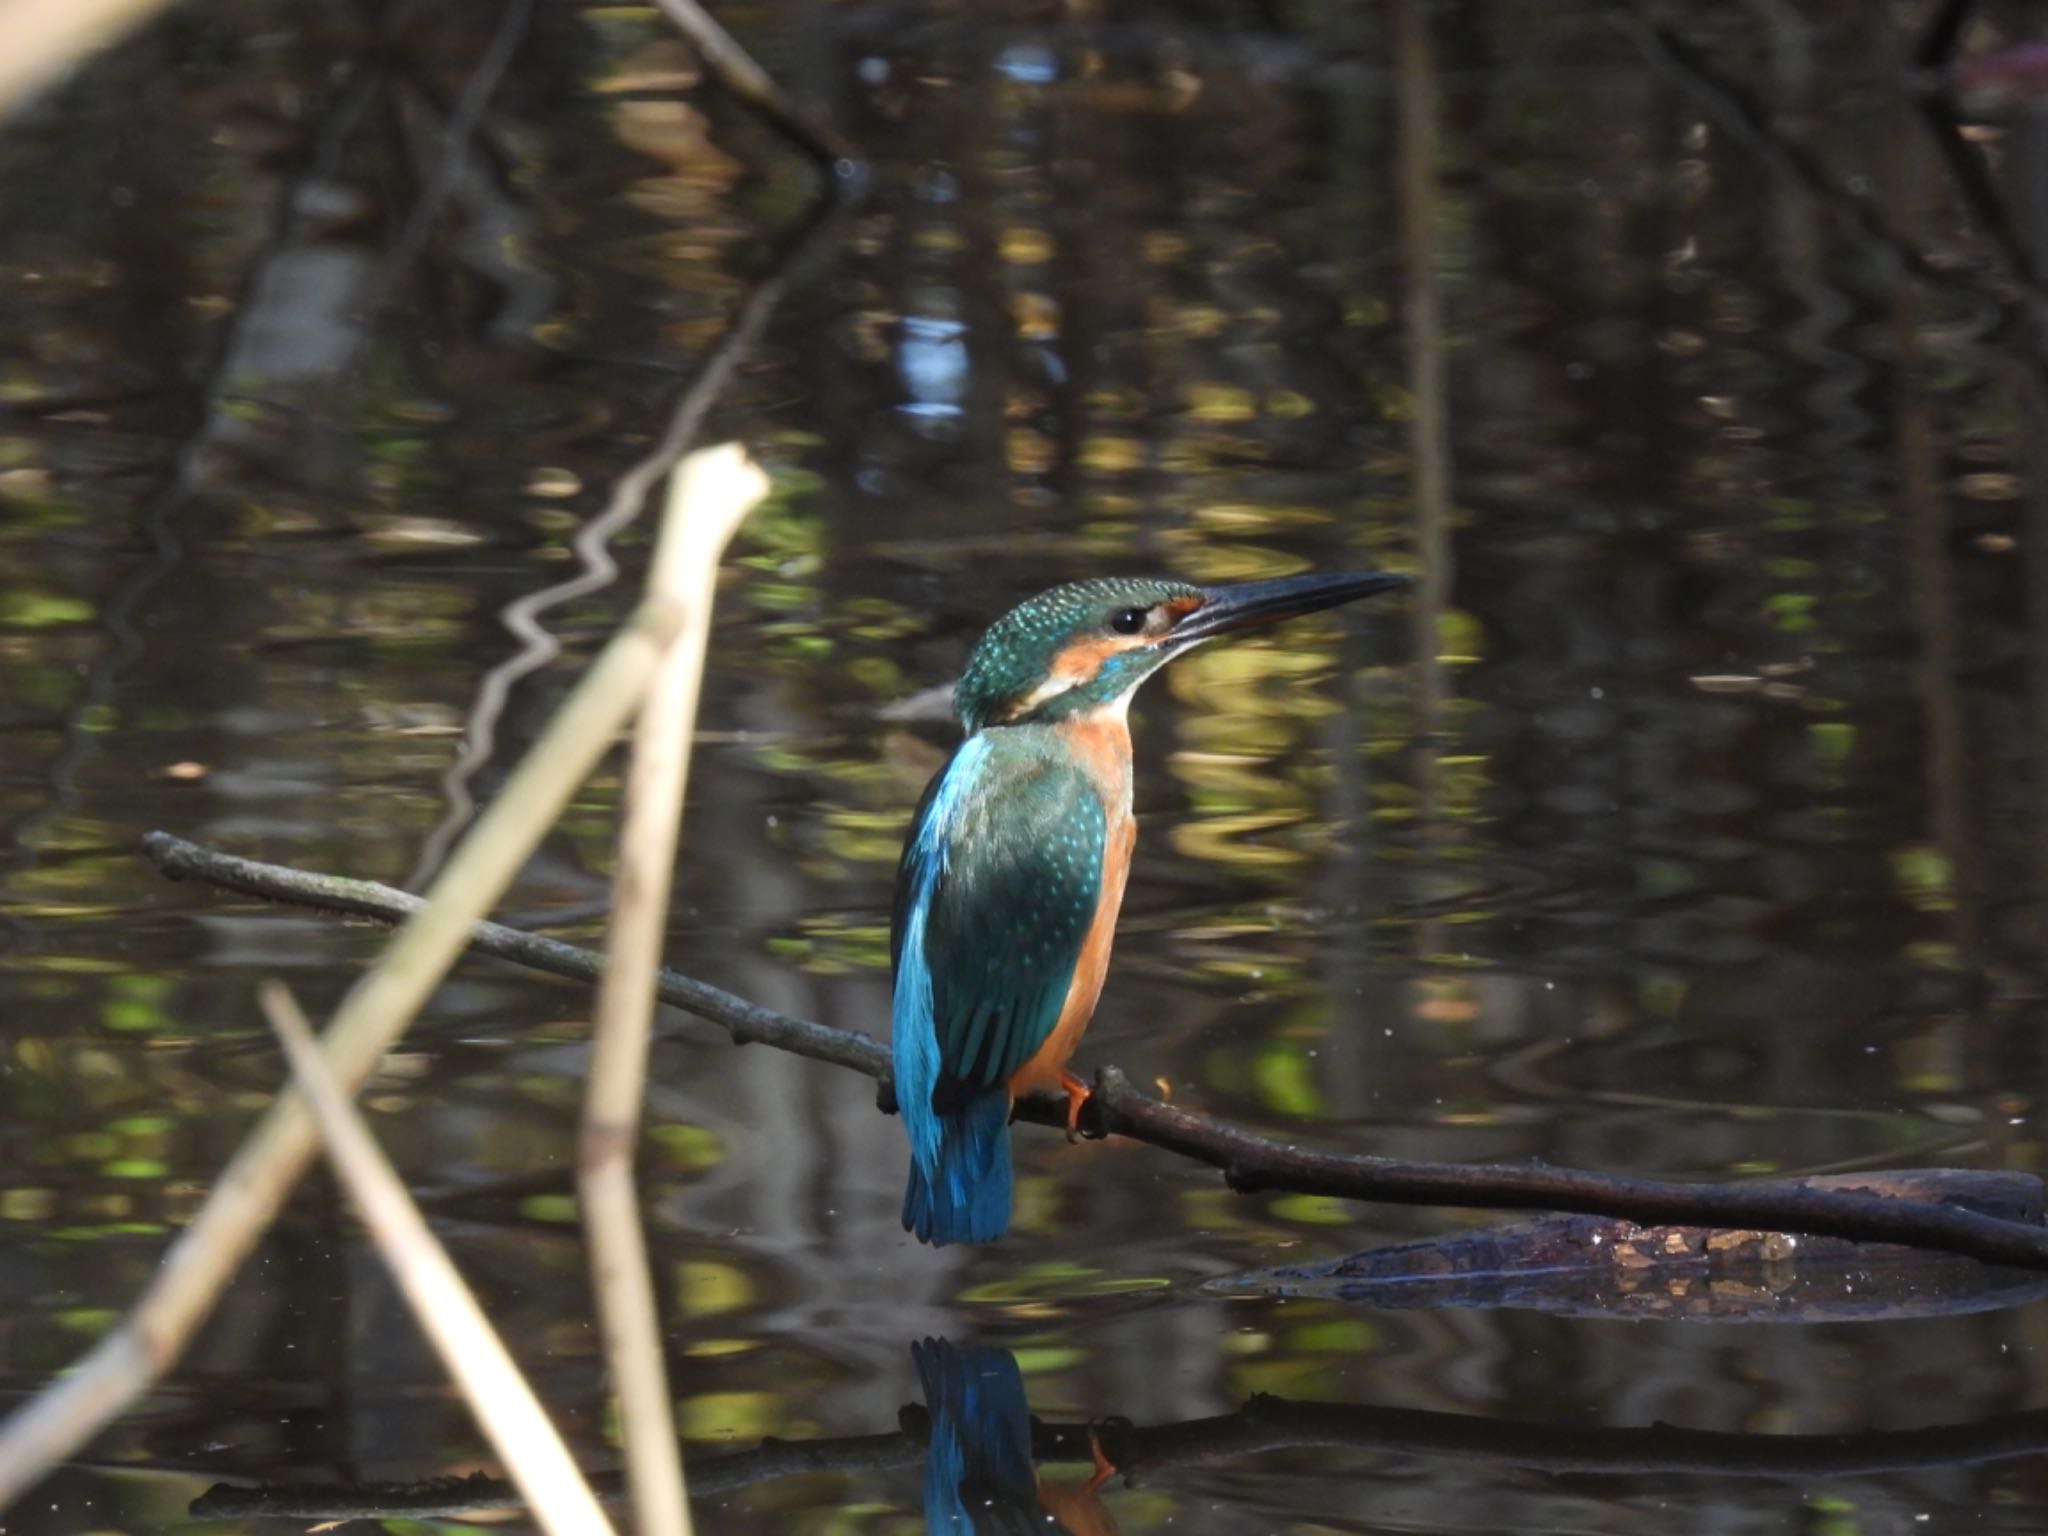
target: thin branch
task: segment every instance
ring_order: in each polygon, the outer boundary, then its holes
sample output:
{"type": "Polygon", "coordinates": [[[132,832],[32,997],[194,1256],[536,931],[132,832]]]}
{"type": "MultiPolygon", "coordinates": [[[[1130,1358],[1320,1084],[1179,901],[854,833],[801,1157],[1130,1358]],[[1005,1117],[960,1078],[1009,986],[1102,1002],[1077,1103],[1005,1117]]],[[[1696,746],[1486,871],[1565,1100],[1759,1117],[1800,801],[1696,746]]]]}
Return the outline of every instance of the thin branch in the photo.
{"type": "Polygon", "coordinates": [[[1869,250],[1887,255],[1918,279],[1937,289],[1988,302],[2009,316],[2018,288],[2039,299],[2022,272],[2011,272],[2003,282],[1966,264],[1945,261],[1934,251],[1920,245],[1895,226],[1876,199],[1854,189],[1804,141],[1783,131],[1767,106],[1738,79],[1715,68],[1706,54],[1659,20],[1663,8],[1653,0],[1616,0],[1620,20],[1650,61],[1699,99],[1734,140],[1748,146],[1765,164],[1802,185],[1816,205],[1836,214],[1869,250]]]}
{"type": "MultiPolygon", "coordinates": [[[[1279,1140],[1162,1101],[1137,1089],[1115,1067],[1104,1067],[1081,1121],[1090,1136],[1119,1135],[1217,1167],[1238,1192],[1281,1190],[1372,1202],[1482,1209],[1543,1210],[1615,1217],[1644,1224],[1785,1232],[1928,1249],[2033,1269],[2048,1269],[2048,1227],[1956,1206],[1808,1187],[1793,1181],[1703,1184],[1578,1171],[1537,1164],[1493,1165],[1426,1162],[1325,1151],[1279,1140]]],[[[145,850],[173,878],[197,878],[265,898],[393,920],[408,911],[405,894],[369,882],[333,879],[221,855],[159,832],[145,838],[145,850]]],[[[766,1043],[888,1082],[887,1050],[869,1036],[774,1014],[702,983],[664,972],[662,999],[728,1030],[736,1041],[766,1043]]],[[[478,932],[472,948],[583,979],[602,969],[598,955],[499,929],[478,932]]],[[[1017,1119],[1063,1127],[1064,1101],[1035,1098],[1019,1101],[1017,1119]]]]}
{"type": "Polygon", "coordinates": [[[853,184],[865,173],[865,163],[857,150],[829,127],[796,107],[767,73],[696,0],[656,0],[659,8],[693,46],[704,64],[726,90],[765,115],[816,158],[822,167],[842,184],[853,184]]]}
{"type": "Polygon", "coordinates": [[[589,1243],[593,1287],[619,1416],[638,1529],[646,1536],[688,1536],[691,1524],[633,1169],[659,966],[719,560],[735,530],[768,491],[767,478],[735,444],[693,455],[670,484],[660,548],[647,582],[650,597],[676,605],[685,613],[683,627],[650,679],[639,719],[624,793],[605,969],[599,979],[578,1160],[579,1201],[589,1243]]]}
{"type": "Polygon", "coordinates": [[[262,1008],[282,1043],[298,1088],[308,1101],[332,1165],[414,1313],[539,1523],[552,1536],[611,1536],[612,1526],[541,1404],[347,1096],[331,1074],[308,1022],[286,986],[271,980],[259,992],[262,1008]]]}
{"type": "Polygon", "coordinates": [[[531,26],[536,0],[508,0],[487,46],[443,124],[440,143],[419,193],[389,251],[378,263],[358,307],[357,329],[344,356],[335,366],[325,384],[334,393],[352,382],[368,349],[375,324],[392,305],[399,282],[418,259],[462,175],[475,136],[489,106],[531,26]]]}
{"type": "MultiPolygon", "coordinates": [[[[144,835],[142,849],[168,879],[195,881],[281,903],[389,923],[403,922],[424,908],[426,899],[376,882],[313,874],[219,852],[159,830],[144,835]]],[[[889,1049],[874,1037],[788,1016],[665,967],[656,977],[659,1000],[724,1028],[737,1044],[766,1044],[882,1079],[889,1074],[889,1049]]],[[[471,929],[471,950],[575,981],[595,982],[604,970],[600,952],[490,922],[479,922],[471,929]]]]}

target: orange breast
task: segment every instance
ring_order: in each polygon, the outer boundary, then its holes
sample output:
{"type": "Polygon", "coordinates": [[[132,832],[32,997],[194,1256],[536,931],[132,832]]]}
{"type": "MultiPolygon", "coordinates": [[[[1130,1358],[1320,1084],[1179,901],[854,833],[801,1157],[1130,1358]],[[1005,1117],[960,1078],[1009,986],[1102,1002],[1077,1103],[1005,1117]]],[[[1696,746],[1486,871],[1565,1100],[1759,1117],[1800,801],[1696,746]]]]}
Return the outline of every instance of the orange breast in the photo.
{"type": "Polygon", "coordinates": [[[1093,919],[1085,937],[1061,1012],[1045,1043],[1012,1076],[1008,1085],[1012,1098],[1036,1091],[1058,1091],[1061,1077],[1095,1011],[1104,983],[1137,832],[1131,809],[1130,742],[1127,726],[1120,713],[1113,718],[1085,717],[1061,727],[1077,760],[1089,770],[1103,799],[1107,819],[1101,886],[1093,919]]]}

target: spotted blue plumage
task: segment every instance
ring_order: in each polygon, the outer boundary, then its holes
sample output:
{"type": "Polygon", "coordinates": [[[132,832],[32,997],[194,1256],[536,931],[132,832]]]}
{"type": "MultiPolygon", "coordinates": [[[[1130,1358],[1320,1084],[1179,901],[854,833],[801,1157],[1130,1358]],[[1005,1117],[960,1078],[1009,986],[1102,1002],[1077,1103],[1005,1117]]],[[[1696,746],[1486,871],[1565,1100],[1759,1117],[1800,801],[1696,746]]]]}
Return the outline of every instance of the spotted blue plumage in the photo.
{"type": "Polygon", "coordinates": [[[1008,1080],[1047,1041],[1064,1004],[1100,894],[1107,814],[1094,782],[1071,759],[1054,726],[1019,726],[971,735],[929,787],[904,850],[892,936],[895,983],[892,1029],[895,1087],[913,1151],[903,1210],[905,1229],[933,1244],[990,1241],[1007,1230],[1011,1208],[1008,1080]]]}

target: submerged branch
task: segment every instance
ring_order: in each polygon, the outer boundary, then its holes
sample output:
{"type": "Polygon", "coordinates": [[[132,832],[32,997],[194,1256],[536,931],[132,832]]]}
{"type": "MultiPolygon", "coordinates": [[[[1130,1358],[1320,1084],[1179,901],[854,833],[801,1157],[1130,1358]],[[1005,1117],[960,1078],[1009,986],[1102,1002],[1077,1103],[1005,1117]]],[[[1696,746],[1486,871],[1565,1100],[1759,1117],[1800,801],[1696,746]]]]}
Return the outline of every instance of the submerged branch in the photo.
{"type": "MultiPolygon", "coordinates": [[[[1292,1400],[1259,1395],[1233,1413],[1139,1428],[1121,1419],[1094,1420],[1093,1425],[1032,1423],[1032,1458],[1039,1463],[1087,1462],[1091,1427],[1118,1473],[1133,1483],[1171,1470],[1292,1449],[1353,1449],[1565,1475],[1693,1475],[1806,1479],[1865,1477],[2017,1459],[2048,1452],[2048,1412],[2032,1410],[1976,1422],[1897,1431],[1785,1435],[1687,1429],[1670,1425],[1576,1427],[1431,1410],[1292,1400]]],[[[408,1484],[241,1486],[217,1483],[194,1501],[189,1512],[194,1519],[429,1519],[520,1507],[517,1492],[506,1480],[479,1476],[408,1484]]],[[[707,1498],[794,1476],[887,1474],[917,1465],[926,1454],[930,1423],[923,1409],[909,1406],[896,1433],[763,1442],[757,1449],[690,1459],[691,1492],[707,1498]]],[[[606,1497],[618,1497],[618,1475],[595,1473],[590,1480],[606,1497]]]]}
{"type": "MultiPolygon", "coordinates": [[[[1640,1223],[1793,1233],[1950,1252],[1985,1262],[2048,1270],[2048,1226],[1955,1205],[1812,1187],[1795,1181],[1702,1184],[1588,1172],[1538,1164],[1490,1165],[1418,1161],[1321,1150],[1277,1139],[1166,1102],[1138,1089],[1116,1067],[1104,1067],[1082,1115],[1082,1129],[1092,1136],[1120,1135],[1218,1168],[1237,1192],[1288,1191],[1372,1202],[1477,1209],[1556,1211],[1613,1217],[1640,1223]]],[[[308,873],[215,852],[162,831],[144,837],[146,854],[172,879],[193,879],[271,900],[396,922],[415,911],[417,899],[377,883],[308,873]]],[[[888,1105],[888,1049],[870,1036],[780,1014],[665,968],[658,979],[661,1000],[726,1029],[737,1043],[762,1043],[861,1072],[882,1082],[888,1105]]],[[[470,949],[576,979],[594,980],[603,967],[599,954],[484,922],[473,929],[470,949]]],[[[1019,1101],[1016,1118],[1053,1126],[1065,1125],[1065,1101],[1035,1098],[1019,1101]]]]}

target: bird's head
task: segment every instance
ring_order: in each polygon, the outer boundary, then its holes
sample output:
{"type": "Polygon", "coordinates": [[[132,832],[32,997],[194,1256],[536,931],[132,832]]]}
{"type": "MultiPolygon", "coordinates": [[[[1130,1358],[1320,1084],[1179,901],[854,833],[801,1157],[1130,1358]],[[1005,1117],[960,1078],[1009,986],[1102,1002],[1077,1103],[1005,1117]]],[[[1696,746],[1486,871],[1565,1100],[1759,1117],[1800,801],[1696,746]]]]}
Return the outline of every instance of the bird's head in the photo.
{"type": "Polygon", "coordinates": [[[955,690],[956,710],[969,732],[997,725],[1055,721],[1108,708],[1122,710],[1139,684],[1161,665],[1205,639],[1334,606],[1408,583],[1408,577],[1387,571],[1291,577],[1207,588],[1167,579],[1103,578],[1062,585],[1028,600],[997,621],[980,640],[955,690]]]}

